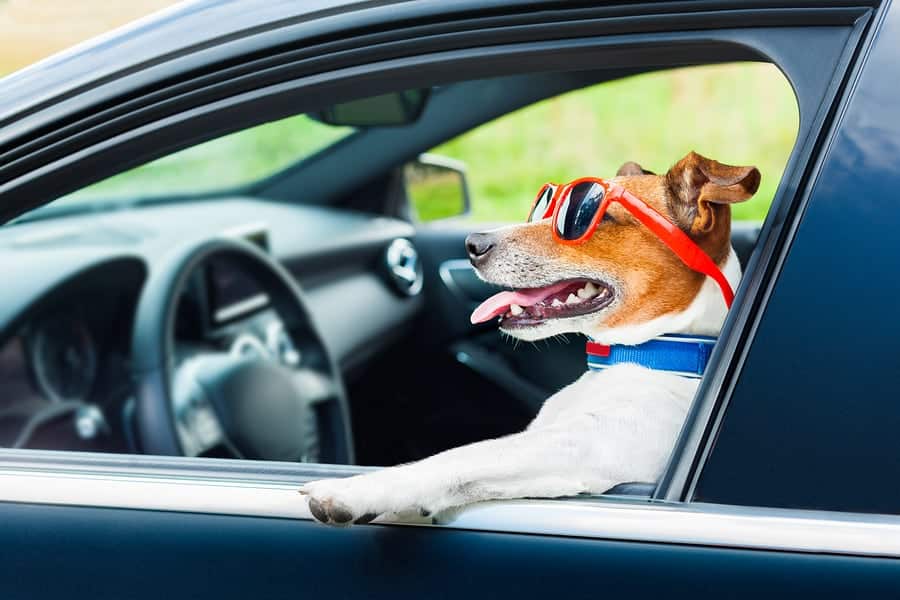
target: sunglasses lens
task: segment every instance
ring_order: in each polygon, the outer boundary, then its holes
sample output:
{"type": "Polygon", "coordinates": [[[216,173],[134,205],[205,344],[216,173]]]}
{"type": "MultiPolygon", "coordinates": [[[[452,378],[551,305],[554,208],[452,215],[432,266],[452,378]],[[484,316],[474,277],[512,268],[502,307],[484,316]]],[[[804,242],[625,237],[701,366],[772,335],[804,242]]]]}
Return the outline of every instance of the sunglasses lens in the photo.
{"type": "Polygon", "coordinates": [[[584,236],[591,224],[604,198],[604,189],[600,184],[593,182],[581,182],[572,187],[566,196],[559,211],[555,226],[560,237],[566,240],[575,240],[584,236]]]}
{"type": "Polygon", "coordinates": [[[528,222],[534,222],[542,220],[544,218],[555,191],[555,186],[549,184],[544,186],[539,193],[531,212],[528,218],[528,222]]]}

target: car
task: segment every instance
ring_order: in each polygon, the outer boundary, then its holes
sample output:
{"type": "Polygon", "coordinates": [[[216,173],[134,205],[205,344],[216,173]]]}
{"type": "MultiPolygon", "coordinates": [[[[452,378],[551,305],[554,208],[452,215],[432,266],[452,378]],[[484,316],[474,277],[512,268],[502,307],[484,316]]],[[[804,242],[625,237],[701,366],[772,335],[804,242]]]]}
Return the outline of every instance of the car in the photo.
{"type": "Polygon", "coordinates": [[[0,592],[4,597],[155,598],[168,594],[183,597],[596,597],[894,596],[900,582],[900,406],[895,402],[899,321],[895,316],[898,213],[890,203],[900,185],[900,109],[896,104],[900,9],[884,1],[578,3],[523,0],[469,2],[319,0],[311,2],[199,0],[183,3],[0,80],[0,236],[3,275],[0,299],[0,546],[0,592]],[[383,520],[338,532],[315,523],[297,490],[304,481],[355,474],[524,427],[545,397],[584,370],[579,344],[513,347],[492,326],[472,328],[467,312],[492,289],[474,276],[462,240],[481,225],[460,217],[475,203],[465,165],[431,150],[490,121],[559,94],[662,69],[738,61],[774,64],[790,84],[799,112],[795,141],[764,222],[737,224],[732,235],[746,272],[686,423],[661,480],[620,485],[602,496],[486,502],[415,520],[383,520]],[[274,122],[303,123],[303,137],[276,133],[290,150],[275,169],[238,172],[226,160],[207,173],[189,159],[216,141],[274,122]],[[123,194],[121,176],[148,164],[157,170],[123,194]],[[165,170],[190,173],[191,186],[153,186],[165,170]]]}

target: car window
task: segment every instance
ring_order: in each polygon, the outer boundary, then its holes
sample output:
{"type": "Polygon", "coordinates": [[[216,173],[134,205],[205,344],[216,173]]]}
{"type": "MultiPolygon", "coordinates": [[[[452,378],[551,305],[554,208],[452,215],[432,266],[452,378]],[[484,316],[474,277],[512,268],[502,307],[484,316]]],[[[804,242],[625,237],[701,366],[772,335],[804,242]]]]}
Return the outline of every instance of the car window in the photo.
{"type": "MultiPolygon", "coordinates": [[[[577,85],[562,77],[543,95],[528,96],[503,116],[473,128],[467,117],[454,132],[470,129],[428,150],[432,137],[411,152],[404,144],[453,116],[455,93],[529,87],[531,75],[469,81],[421,90],[422,108],[399,116],[400,123],[341,126],[340,118],[367,116],[364,98],[311,116],[298,115],[245,129],[144,164],[58,199],[38,212],[79,205],[96,207],[100,220],[86,210],[55,223],[22,223],[4,232],[18,252],[95,248],[140,254],[146,263],[98,265],[37,295],[0,340],[0,394],[18,399],[0,412],[0,446],[255,458],[341,463],[353,454],[338,449],[336,430],[366,466],[406,463],[455,446],[524,430],[548,395],[574,381],[585,369],[584,343],[542,355],[540,346],[510,344],[497,329],[475,329],[473,308],[494,291],[478,283],[467,259],[465,234],[428,247],[396,202],[408,199],[420,221],[455,215],[471,205],[470,223],[523,221],[541,184],[587,176],[611,177],[626,160],[659,174],[693,151],[732,165],[756,165],[763,178],[734,208],[736,218],[760,222],[766,215],[797,135],[798,111],[792,89],[780,71],[768,64],[737,63],[660,71],[607,82],[605,71],[591,72],[577,85]],[[312,318],[280,315],[283,292],[268,290],[239,264],[219,256],[165,263],[197,266],[168,295],[178,298],[173,318],[156,305],[153,326],[136,327],[141,298],[160,269],[157,259],[184,246],[231,236],[255,243],[309,291],[312,318]],[[259,425],[264,406],[208,394],[199,379],[269,381],[275,395],[296,382],[280,382],[273,371],[242,372],[245,358],[266,360],[273,369],[304,369],[299,390],[323,395],[293,421],[305,430],[303,441],[272,432],[289,422],[275,418],[249,433],[232,419],[224,433],[215,415],[227,405],[259,425]],[[379,159],[376,153],[394,157],[357,188],[334,195],[330,209],[310,209],[305,194],[293,193],[294,203],[227,193],[283,172],[338,186],[379,159]],[[142,394],[149,394],[173,411],[163,435],[150,431],[142,394]],[[423,277],[444,283],[440,301],[421,294],[423,277]],[[132,384],[161,365],[173,366],[152,384],[132,384]],[[448,262],[468,272],[455,292],[448,262]],[[411,403],[410,390],[429,389],[428,397],[411,403]],[[145,199],[178,199],[161,207],[145,199]],[[421,348],[416,343],[431,339],[443,342],[421,348]],[[414,320],[421,312],[431,315],[430,323],[414,320]],[[394,185],[402,172],[407,192],[394,185]],[[340,378],[346,371],[347,400],[340,378]],[[488,368],[469,368],[484,359],[488,368]],[[212,202],[190,202],[194,195],[212,202]]],[[[559,305],[597,298],[603,289],[590,284],[556,300],[559,305]]],[[[750,231],[732,264],[736,271],[754,246],[756,230],[750,231]]],[[[397,95],[403,104],[415,96],[407,89],[397,95]]],[[[378,105],[390,104],[391,94],[383,94],[378,105]]]]}
{"type": "Polygon", "coordinates": [[[352,127],[336,127],[319,122],[306,115],[297,115],[257,126],[212,140],[150,162],[79,190],[56,201],[54,205],[115,201],[124,202],[150,198],[205,194],[240,187],[265,178],[293,164],[300,162],[355,132],[352,127]]]}
{"type": "MultiPolygon", "coordinates": [[[[762,220],[768,210],[796,138],[799,116],[793,89],[776,66],[763,63],[736,63],[659,71],[607,82],[551,98],[497,119],[433,148],[430,153],[464,161],[471,195],[471,220],[489,222],[521,222],[528,208],[522,206],[522,198],[532,198],[544,181],[567,181],[587,175],[611,176],[625,160],[633,160],[655,173],[665,172],[675,160],[691,150],[729,164],[755,164],[762,172],[761,186],[752,201],[733,206],[735,220],[762,220]],[[536,168],[523,169],[526,164],[536,168]]],[[[424,221],[432,214],[431,197],[418,195],[417,211],[424,221]]],[[[440,205],[444,199],[434,197],[434,204],[440,205]]]]}

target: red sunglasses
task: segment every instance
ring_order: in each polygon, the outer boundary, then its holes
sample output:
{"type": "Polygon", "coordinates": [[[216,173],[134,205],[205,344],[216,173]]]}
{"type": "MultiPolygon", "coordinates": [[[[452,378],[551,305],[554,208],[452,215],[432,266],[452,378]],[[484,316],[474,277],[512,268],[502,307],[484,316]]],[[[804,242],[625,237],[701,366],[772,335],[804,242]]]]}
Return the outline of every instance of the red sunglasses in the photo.
{"type": "Polygon", "coordinates": [[[528,222],[535,222],[552,217],[553,238],[561,244],[583,244],[595,233],[611,202],[616,201],[651,231],[676,254],[683,263],[691,269],[711,277],[720,286],[726,305],[730,308],[734,295],[732,288],[720,270],[710,257],[677,226],[645,202],[619,185],[599,178],[587,177],[577,179],[567,184],[546,183],[538,193],[528,217],[528,222]]]}

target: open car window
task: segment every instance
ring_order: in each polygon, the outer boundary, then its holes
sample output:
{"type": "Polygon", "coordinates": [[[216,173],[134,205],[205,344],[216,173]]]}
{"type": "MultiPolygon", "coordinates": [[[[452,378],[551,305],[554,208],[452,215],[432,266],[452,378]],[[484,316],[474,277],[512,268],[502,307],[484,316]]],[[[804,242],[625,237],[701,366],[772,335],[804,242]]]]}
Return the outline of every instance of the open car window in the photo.
{"type": "MultiPolygon", "coordinates": [[[[638,160],[644,168],[661,174],[692,149],[726,163],[756,165],[762,173],[762,185],[751,201],[734,206],[736,220],[763,221],[798,133],[798,110],[792,89],[778,68],[766,63],[737,63],[657,71],[609,81],[584,79],[562,80],[563,94],[548,83],[544,96],[430,148],[431,171],[422,168],[402,192],[370,182],[363,194],[336,195],[321,213],[306,212],[307,195],[298,186],[293,203],[236,195],[240,187],[276,173],[297,173],[340,184],[320,157],[339,144],[344,172],[365,171],[373,154],[364,144],[368,135],[406,143],[415,132],[453,118],[454,93],[506,84],[482,79],[446,85],[420,94],[431,101],[404,124],[356,128],[299,115],[256,126],[171,154],[63,197],[37,212],[82,205],[110,212],[101,230],[90,225],[90,214],[72,217],[79,235],[58,237],[51,224],[25,223],[22,252],[69,243],[138,247],[154,273],[156,259],[185,239],[238,235],[283,263],[311,294],[311,311],[323,330],[321,346],[335,350],[338,364],[350,364],[357,347],[367,344],[366,325],[347,319],[357,305],[381,301],[404,336],[344,370],[358,464],[386,466],[417,460],[461,444],[521,431],[535,416],[542,401],[584,372],[583,341],[578,335],[551,357],[502,339],[495,327],[475,329],[468,321],[472,308],[492,290],[476,286],[471,297],[447,287],[434,305],[423,292],[422,276],[446,283],[449,264],[475,278],[465,254],[464,233],[444,246],[432,247],[427,236],[387,247],[384,258],[341,259],[342,247],[359,231],[374,231],[378,216],[390,217],[400,237],[412,238],[413,224],[397,218],[409,214],[427,222],[459,205],[440,194],[463,186],[472,210],[463,227],[479,227],[472,222],[523,222],[540,184],[586,176],[613,176],[623,161],[638,160]],[[474,351],[496,356],[509,375],[507,384],[460,362],[474,351]],[[450,347],[428,347],[401,361],[420,338],[450,339],[450,347]],[[394,384],[401,374],[409,389],[430,391],[415,407],[407,407],[409,390],[394,384]],[[416,332],[418,310],[438,318],[422,336],[416,332]],[[334,269],[308,258],[332,246],[334,269]],[[410,202],[409,211],[395,210],[398,197],[410,202]],[[456,381],[460,385],[433,387],[434,380],[456,381]],[[417,258],[430,251],[436,254],[425,266],[417,258]],[[154,208],[152,198],[178,200],[154,208]],[[381,260],[392,265],[388,281],[385,275],[381,260]],[[462,398],[487,399],[471,407],[462,398]],[[410,361],[419,366],[409,374],[403,366],[410,361]]],[[[157,451],[164,446],[143,445],[127,377],[128,365],[146,359],[128,346],[140,275],[129,274],[121,303],[85,295],[41,291],[57,300],[25,317],[25,324],[8,333],[0,358],[1,385],[11,407],[0,435],[1,445],[58,449],[90,448],[95,439],[103,451],[157,451]],[[30,410],[43,415],[51,404],[90,404],[89,414],[77,407],[70,422],[56,419],[50,435],[34,424],[30,410]],[[99,413],[105,426],[85,437],[80,429],[99,413]]],[[[177,373],[206,352],[276,360],[290,368],[321,351],[290,339],[282,324],[272,320],[272,295],[226,261],[209,260],[182,289],[174,324],[173,356],[158,359],[173,362],[172,390],[181,385],[177,373]]],[[[192,456],[270,458],[266,453],[235,452],[228,444],[209,444],[182,436],[181,450],[192,456]]],[[[349,453],[327,453],[328,439],[316,439],[299,455],[305,462],[351,462],[349,453]]],[[[757,225],[733,231],[739,260],[744,264],[756,243],[757,225]]],[[[402,149],[389,169],[368,175],[375,182],[408,172],[409,155],[402,149]]],[[[201,421],[176,401],[174,417],[201,421]]],[[[380,150],[387,155],[396,150],[387,142],[380,150]]]]}

